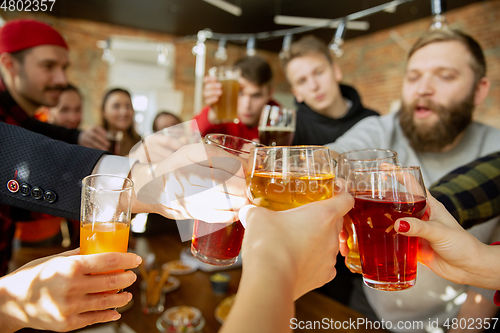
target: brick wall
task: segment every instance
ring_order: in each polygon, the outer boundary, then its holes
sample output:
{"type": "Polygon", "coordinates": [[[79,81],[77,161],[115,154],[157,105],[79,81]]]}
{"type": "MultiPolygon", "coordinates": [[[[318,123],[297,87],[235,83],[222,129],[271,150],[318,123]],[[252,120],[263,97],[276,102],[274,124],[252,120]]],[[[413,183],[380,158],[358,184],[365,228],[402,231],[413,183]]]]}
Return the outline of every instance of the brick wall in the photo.
{"type": "MultiPolygon", "coordinates": [[[[347,41],[344,46],[345,54],[338,61],[344,75],[344,82],[355,86],[361,94],[365,105],[386,114],[391,103],[399,98],[406,57],[406,51],[390,36],[398,36],[410,45],[430,26],[431,17],[347,41]]],[[[40,14],[33,17],[50,23],[66,36],[71,48],[70,57],[72,65],[69,71],[70,80],[80,87],[85,97],[85,124],[98,123],[100,118],[100,106],[107,81],[107,65],[101,60],[102,50],[95,45],[98,40],[104,40],[109,36],[134,36],[166,42],[170,42],[177,36],[76,19],[59,19],[40,14]]],[[[491,90],[485,102],[477,109],[476,119],[500,128],[500,62],[500,1],[493,0],[474,4],[446,13],[446,17],[452,26],[463,30],[477,39],[484,49],[488,67],[488,75],[492,82],[491,90]]],[[[194,96],[194,78],[195,58],[191,52],[194,42],[176,43],[175,73],[174,77],[175,89],[180,90],[184,93],[183,110],[183,119],[187,120],[193,112],[194,96]]],[[[277,91],[288,91],[288,85],[280,67],[277,54],[271,52],[257,51],[270,62],[275,74],[275,86],[277,91]]],[[[244,47],[230,45],[228,49],[229,63],[245,54],[244,47]]],[[[207,68],[217,64],[213,56],[217,46],[215,42],[207,42],[207,68]]],[[[8,20],[18,16],[12,14],[3,16],[8,20]]]]}
{"type": "MultiPolygon", "coordinates": [[[[70,47],[70,57],[71,65],[68,72],[69,80],[81,89],[84,99],[84,126],[100,123],[100,110],[103,96],[107,87],[108,64],[101,60],[103,50],[96,45],[98,41],[105,40],[110,36],[142,37],[149,40],[155,40],[161,42],[171,42],[179,36],[160,33],[77,19],[59,19],[43,14],[30,15],[13,13],[1,13],[6,20],[17,18],[34,18],[45,22],[53,26],[65,36],[70,47]]],[[[175,89],[183,92],[184,96],[182,116],[183,120],[189,120],[193,112],[196,113],[200,110],[193,110],[194,102],[195,67],[195,57],[191,51],[196,42],[176,43],[175,58],[174,81],[175,89]]],[[[288,88],[280,68],[276,53],[258,50],[258,54],[262,56],[270,62],[278,81],[284,89],[288,88]]],[[[228,57],[227,63],[231,63],[245,55],[245,48],[240,46],[228,45],[227,49],[228,57]]],[[[217,48],[217,42],[207,42],[207,59],[206,68],[222,64],[214,59],[214,55],[217,48]]]]}

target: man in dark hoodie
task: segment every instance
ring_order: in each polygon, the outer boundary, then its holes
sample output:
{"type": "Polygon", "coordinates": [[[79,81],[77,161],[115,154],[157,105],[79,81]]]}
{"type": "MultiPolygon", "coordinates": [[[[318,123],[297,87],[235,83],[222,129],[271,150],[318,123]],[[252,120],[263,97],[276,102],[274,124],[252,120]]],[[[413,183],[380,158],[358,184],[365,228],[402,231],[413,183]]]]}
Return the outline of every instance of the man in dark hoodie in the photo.
{"type": "MultiPolygon", "coordinates": [[[[365,108],[361,103],[360,97],[355,89],[349,86],[338,84],[342,79],[342,74],[338,65],[334,62],[330,51],[324,42],[313,36],[306,36],[292,44],[282,60],[283,68],[296,99],[297,109],[297,125],[293,145],[324,145],[334,141],[362,119],[371,116],[378,116],[378,112],[365,108]]],[[[337,260],[337,275],[335,279],[318,290],[322,293],[331,297],[342,303],[347,305],[353,287],[352,282],[355,274],[351,273],[344,263],[343,257],[339,254],[337,260]]]]}
{"type": "Polygon", "coordinates": [[[283,67],[297,103],[297,126],[293,144],[322,145],[333,142],[355,124],[362,119],[369,116],[378,115],[378,113],[363,106],[356,90],[350,86],[338,84],[342,78],[341,70],[333,60],[332,56],[326,44],[314,36],[307,36],[293,43],[283,59],[283,67]]]}

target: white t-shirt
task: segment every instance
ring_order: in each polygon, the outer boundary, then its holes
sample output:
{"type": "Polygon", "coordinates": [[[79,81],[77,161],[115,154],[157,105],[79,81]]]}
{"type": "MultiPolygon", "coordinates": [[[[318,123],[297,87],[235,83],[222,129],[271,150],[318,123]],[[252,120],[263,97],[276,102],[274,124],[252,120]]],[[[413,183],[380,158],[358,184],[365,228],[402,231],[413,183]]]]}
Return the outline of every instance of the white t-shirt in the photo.
{"type": "MultiPolygon", "coordinates": [[[[373,148],[390,149],[398,152],[398,162],[403,165],[420,165],[426,186],[429,187],[441,178],[458,167],[473,161],[478,158],[500,150],[500,130],[475,122],[468,127],[461,142],[451,151],[444,153],[423,153],[414,151],[411,147],[400,126],[398,113],[393,113],[388,115],[363,119],[333,143],[327,145],[331,150],[341,153],[351,150],[373,148]]],[[[439,318],[439,327],[443,324],[446,319],[456,317],[464,299],[462,295],[469,287],[453,283],[440,277],[419,262],[417,273],[417,282],[415,286],[405,291],[390,292],[378,291],[364,286],[364,291],[372,308],[380,319],[392,322],[392,328],[385,326],[392,331],[399,332],[421,332],[432,331],[429,327],[429,321],[434,321],[439,318]],[[424,329],[398,327],[398,321],[415,321],[423,323],[424,329]]],[[[483,242],[488,241],[492,231],[499,220],[495,219],[467,230],[483,242]]]]}

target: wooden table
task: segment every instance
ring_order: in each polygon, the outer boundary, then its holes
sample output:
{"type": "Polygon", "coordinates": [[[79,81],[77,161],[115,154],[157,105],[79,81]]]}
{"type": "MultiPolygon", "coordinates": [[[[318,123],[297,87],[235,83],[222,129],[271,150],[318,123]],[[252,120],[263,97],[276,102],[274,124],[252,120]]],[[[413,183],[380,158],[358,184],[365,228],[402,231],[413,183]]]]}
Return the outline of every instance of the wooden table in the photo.
{"type": "MultiPolygon", "coordinates": [[[[199,270],[188,275],[174,276],[180,280],[180,287],[176,290],[166,294],[165,309],[175,306],[182,305],[194,306],[202,312],[206,322],[203,333],[217,333],[221,326],[215,318],[214,313],[217,306],[224,298],[236,292],[241,274],[241,268],[224,271],[231,276],[231,280],[228,294],[223,296],[215,295],[212,291],[209,278],[212,273],[203,272],[199,270]]],[[[351,322],[364,317],[355,311],[317,292],[313,291],[305,295],[296,302],[296,319],[305,323],[307,321],[324,321],[351,322]]],[[[152,251],[156,256],[156,262],[160,265],[168,261],[179,259],[180,252],[184,248],[190,246],[189,242],[182,243],[178,234],[172,234],[143,237],[135,237],[135,252],[143,257],[152,251]]],[[[126,290],[134,294],[134,303],[130,310],[124,312],[118,324],[125,323],[138,333],[147,333],[158,332],[156,322],[160,315],[148,314],[143,314],[141,310],[139,284],[142,280],[138,272],[138,281],[126,290]]],[[[39,257],[61,252],[62,248],[53,248],[35,249],[23,248],[14,253],[13,268],[18,267],[26,262],[39,257]]],[[[324,330],[295,329],[295,332],[319,332],[324,330]]],[[[351,327],[343,331],[360,333],[351,327]]],[[[19,331],[25,333],[39,331],[28,329],[19,331]]],[[[363,327],[362,331],[371,332],[363,327]]]]}

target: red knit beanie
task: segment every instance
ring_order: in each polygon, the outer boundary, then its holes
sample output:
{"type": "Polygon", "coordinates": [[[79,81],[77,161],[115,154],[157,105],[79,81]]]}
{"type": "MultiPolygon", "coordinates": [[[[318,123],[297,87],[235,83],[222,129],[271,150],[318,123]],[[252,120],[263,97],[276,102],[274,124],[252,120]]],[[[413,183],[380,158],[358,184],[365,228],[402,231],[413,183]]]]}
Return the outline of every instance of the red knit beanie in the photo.
{"type": "Polygon", "coordinates": [[[0,54],[6,52],[11,53],[42,45],[56,45],[68,49],[68,47],[62,36],[54,29],[48,25],[39,21],[28,19],[18,19],[7,22],[0,30],[0,54]]]}

